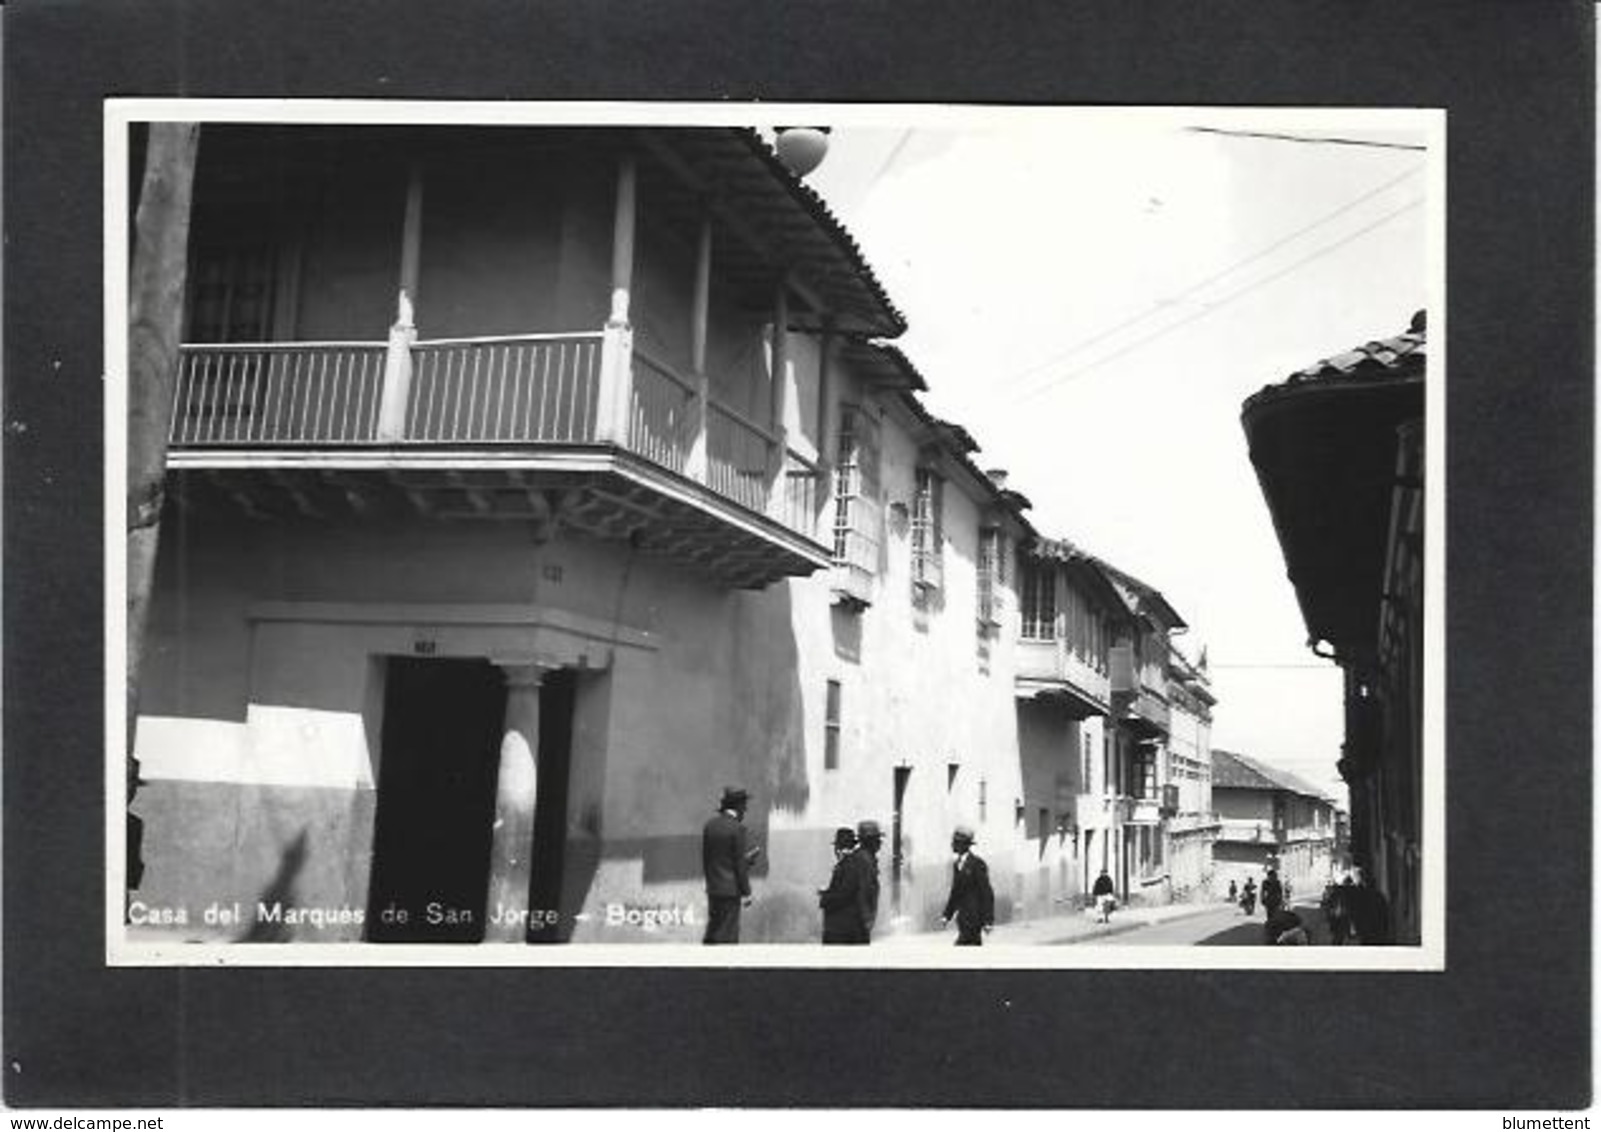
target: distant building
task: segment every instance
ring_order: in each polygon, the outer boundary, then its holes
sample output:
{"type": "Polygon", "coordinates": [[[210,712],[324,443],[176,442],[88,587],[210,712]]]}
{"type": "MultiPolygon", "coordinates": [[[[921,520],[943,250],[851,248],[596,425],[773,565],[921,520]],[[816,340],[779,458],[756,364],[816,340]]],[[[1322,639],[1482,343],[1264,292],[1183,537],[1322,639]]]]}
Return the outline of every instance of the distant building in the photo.
{"type": "Polygon", "coordinates": [[[1416,944],[1421,938],[1422,774],[1424,432],[1426,321],[1419,311],[1406,332],[1329,358],[1255,394],[1244,403],[1242,418],[1250,450],[1304,618],[1312,651],[1339,664],[1345,676],[1345,738],[1338,770],[1350,787],[1352,857],[1388,898],[1395,941],[1416,944]]]}
{"type": "Polygon", "coordinates": [[[1318,894],[1333,875],[1336,834],[1335,804],[1314,787],[1287,772],[1245,755],[1215,748],[1212,752],[1212,795],[1220,823],[1213,848],[1215,890],[1224,890],[1231,879],[1242,885],[1248,876],[1260,883],[1267,867],[1275,867],[1297,895],[1318,894]]]}
{"type": "Polygon", "coordinates": [[[1200,663],[1193,663],[1172,645],[1168,665],[1168,691],[1171,715],[1163,805],[1169,840],[1169,857],[1174,899],[1204,898],[1211,892],[1214,867],[1212,847],[1220,829],[1214,803],[1211,739],[1212,708],[1216,702],[1203,656],[1200,663]]]}
{"type": "Polygon", "coordinates": [[[1120,895],[1126,895],[1126,878],[1120,869],[1123,810],[1108,718],[1112,710],[1109,656],[1115,624],[1129,613],[1095,559],[1066,542],[1041,538],[1027,548],[1020,562],[1020,635],[1016,657],[1017,714],[1024,789],[1022,821],[1034,836],[1025,851],[1024,892],[1031,905],[1043,909],[1081,902],[1103,868],[1112,873],[1120,895]]]}

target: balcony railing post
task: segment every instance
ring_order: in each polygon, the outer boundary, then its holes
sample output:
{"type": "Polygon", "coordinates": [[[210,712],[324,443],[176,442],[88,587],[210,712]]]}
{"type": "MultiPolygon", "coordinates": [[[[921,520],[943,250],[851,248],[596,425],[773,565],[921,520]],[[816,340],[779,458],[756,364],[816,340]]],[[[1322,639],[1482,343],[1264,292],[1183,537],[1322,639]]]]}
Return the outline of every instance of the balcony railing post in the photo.
{"type": "Polygon", "coordinates": [[[626,448],[630,439],[633,351],[630,309],[637,216],[637,169],[633,156],[624,154],[618,162],[614,218],[611,275],[611,305],[602,340],[598,428],[599,438],[626,448]]]}
{"type": "Polygon", "coordinates": [[[776,286],[771,355],[770,428],[773,437],[767,448],[768,514],[774,516],[781,514],[786,505],[787,479],[785,472],[787,462],[786,405],[789,354],[788,331],[789,312],[787,288],[787,278],[782,278],[776,286]]]}
{"type": "Polygon", "coordinates": [[[397,320],[390,329],[377,422],[377,436],[378,440],[393,441],[404,439],[406,432],[406,421],[413,368],[413,347],[417,337],[410,300],[404,290],[399,295],[397,320]]]}
{"type": "Polygon", "coordinates": [[[630,438],[630,419],[632,408],[633,364],[632,328],[626,323],[608,322],[603,331],[601,347],[597,430],[599,439],[626,447],[630,438]]]}
{"type": "Polygon", "coordinates": [[[706,354],[709,317],[709,294],[712,247],[712,228],[710,216],[703,216],[700,227],[692,309],[691,342],[691,369],[697,387],[691,421],[694,430],[686,463],[686,474],[697,482],[706,483],[709,472],[708,436],[710,385],[707,373],[706,354]]]}

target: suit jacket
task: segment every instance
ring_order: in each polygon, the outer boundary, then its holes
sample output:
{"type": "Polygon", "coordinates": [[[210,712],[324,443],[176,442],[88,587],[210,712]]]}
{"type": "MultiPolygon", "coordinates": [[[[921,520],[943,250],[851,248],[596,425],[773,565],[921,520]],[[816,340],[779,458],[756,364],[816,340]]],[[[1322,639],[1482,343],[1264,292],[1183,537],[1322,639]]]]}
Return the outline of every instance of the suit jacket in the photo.
{"type": "Polygon", "coordinates": [[[708,895],[722,897],[745,897],[751,894],[749,878],[748,834],[741,821],[720,810],[705,825],[703,831],[703,867],[708,895]]]}
{"type": "Polygon", "coordinates": [[[979,930],[994,923],[994,898],[985,861],[970,851],[953,870],[951,890],[943,915],[947,919],[955,918],[961,928],[971,930],[979,930]]]}
{"type": "Polygon", "coordinates": [[[858,856],[854,852],[839,858],[833,870],[828,888],[820,894],[819,902],[823,912],[824,942],[867,943],[872,923],[863,916],[865,898],[864,887],[865,876],[858,856]]]}

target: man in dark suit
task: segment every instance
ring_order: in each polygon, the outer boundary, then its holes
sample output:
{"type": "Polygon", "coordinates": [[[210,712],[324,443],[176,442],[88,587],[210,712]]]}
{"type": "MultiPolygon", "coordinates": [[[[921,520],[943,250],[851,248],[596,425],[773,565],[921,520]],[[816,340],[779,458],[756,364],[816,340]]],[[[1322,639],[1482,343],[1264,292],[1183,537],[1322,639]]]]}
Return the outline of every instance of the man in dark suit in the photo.
{"type": "Polygon", "coordinates": [[[957,826],[952,838],[952,850],[955,855],[950,893],[943,914],[943,920],[947,925],[954,916],[958,927],[957,945],[982,945],[984,933],[992,929],[994,914],[994,898],[985,862],[970,850],[975,839],[972,830],[964,826],[957,826]]]}
{"type": "Polygon", "coordinates": [[[861,869],[855,855],[856,835],[848,826],[836,830],[834,841],[835,865],[827,888],[819,890],[819,902],[823,912],[822,943],[827,944],[864,944],[868,942],[867,930],[862,917],[861,869]]]}
{"type": "Polygon", "coordinates": [[[759,851],[749,845],[747,832],[742,822],[748,801],[748,792],[736,786],[724,789],[718,812],[705,825],[703,831],[703,867],[708,897],[708,922],[703,942],[707,944],[739,943],[741,907],[750,903],[749,867],[759,851]]]}
{"type": "Polygon", "coordinates": [[[880,889],[877,856],[882,843],[882,832],[877,822],[872,820],[859,821],[856,831],[857,847],[854,854],[860,876],[860,913],[865,935],[864,942],[870,942],[876,919],[880,889]]]}

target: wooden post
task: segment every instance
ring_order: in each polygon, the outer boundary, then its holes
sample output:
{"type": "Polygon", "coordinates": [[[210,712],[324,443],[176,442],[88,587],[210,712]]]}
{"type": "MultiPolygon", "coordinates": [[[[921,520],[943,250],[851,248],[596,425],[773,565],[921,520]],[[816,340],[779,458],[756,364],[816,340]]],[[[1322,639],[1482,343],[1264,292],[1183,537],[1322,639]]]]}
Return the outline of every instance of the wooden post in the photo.
{"type": "Polygon", "coordinates": [[[817,426],[818,434],[818,480],[815,505],[820,514],[834,496],[834,467],[837,454],[837,434],[834,426],[836,405],[834,368],[831,363],[831,353],[835,339],[832,315],[826,315],[819,344],[817,426]]]}
{"type": "Polygon", "coordinates": [[[712,226],[709,214],[702,218],[697,249],[696,273],[694,283],[691,336],[691,371],[697,386],[695,405],[694,435],[686,467],[686,475],[700,482],[707,482],[709,467],[708,441],[710,385],[706,362],[709,315],[709,294],[712,247],[712,226]]]}
{"type": "Polygon", "coordinates": [[[418,287],[423,194],[422,170],[419,164],[414,162],[409,169],[407,192],[401,243],[401,260],[395,322],[390,330],[377,426],[378,440],[399,440],[404,438],[412,372],[412,352],[416,339],[414,309],[418,287]]]}
{"type": "Polygon", "coordinates": [[[769,456],[769,479],[768,514],[776,516],[782,513],[786,487],[784,470],[787,459],[787,436],[785,426],[785,411],[789,357],[788,344],[788,326],[789,318],[787,276],[779,280],[775,293],[773,333],[771,355],[770,431],[775,438],[769,456]]]}
{"type": "Polygon", "coordinates": [[[601,355],[601,383],[600,426],[601,438],[622,446],[628,444],[632,394],[632,336],[630,320],[630,304],[635,245],[637,173],[635,159],[625,154],[619,161],[615,207],[610,312],[604,331],[601,355]]]}

